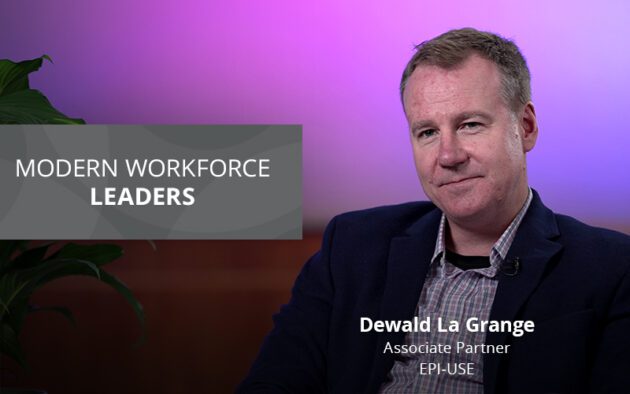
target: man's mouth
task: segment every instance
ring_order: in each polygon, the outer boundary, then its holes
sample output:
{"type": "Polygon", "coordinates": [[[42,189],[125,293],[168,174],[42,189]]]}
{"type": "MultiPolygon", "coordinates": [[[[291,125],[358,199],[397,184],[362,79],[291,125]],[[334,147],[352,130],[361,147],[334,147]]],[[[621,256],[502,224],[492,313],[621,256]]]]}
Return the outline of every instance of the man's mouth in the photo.
{"type": "Polygon", "coordinates": [[[442,183],[440,186],[440,187],[445,186],[462,184],[468,181],[470,181],[481,177],[479,176],[471,176],[469,177],[468,177],[456,179],[442,183]]]}

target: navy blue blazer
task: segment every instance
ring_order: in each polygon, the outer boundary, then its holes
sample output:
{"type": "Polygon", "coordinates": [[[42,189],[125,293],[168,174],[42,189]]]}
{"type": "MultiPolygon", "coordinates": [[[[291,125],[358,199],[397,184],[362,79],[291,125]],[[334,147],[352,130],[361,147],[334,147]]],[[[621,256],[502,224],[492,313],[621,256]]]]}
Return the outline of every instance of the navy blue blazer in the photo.
{"type": "MultiPolygon", "coordinates": [[[[305,264],[295,283],[290,301],[274,317],[274,328],[267,337],[249,374],[237,391],[241,393],[376,393],[394,364],[394,354],[383,352],[386,342],[402,345],[405,333],[360,333],[360,317],[383,320],[409,320],[413,318],[435,244],[441,213],[431,202],[417,202],[344,214],[333,219],[326,229],[321,250],[305,264]]],[[[499,282],[490,316],[492,320],[534,320],[535,331],[516,338],[508,333],[487,333],[486,344],[511,344],[508,354],[484,354],[483,370],[485,393],[630,393],[630,236],[586,225],[570,217],[555,214],[543,205],[535,191],[532,203],[521,224],[508,254],[508,259],[520,258],[520,271],[514,277],[499,273],[499,282]]]]}

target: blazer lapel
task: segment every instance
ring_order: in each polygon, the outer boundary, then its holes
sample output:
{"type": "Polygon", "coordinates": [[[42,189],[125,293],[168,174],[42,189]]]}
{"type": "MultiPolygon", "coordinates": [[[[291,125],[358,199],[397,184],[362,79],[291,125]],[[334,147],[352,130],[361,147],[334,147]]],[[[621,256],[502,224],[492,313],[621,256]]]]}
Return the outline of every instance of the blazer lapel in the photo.
{"type": "MultiPolygon", "coordinates": [[[[554,214],[542,204],[538,195],[535,191],[531,205],[518,230],[515,238],[507,256],[507,261],[519,260],[519,269],[516,275],[509,276],[499,272],[499,281],[490,315],[490,320],[515,320],[521,308],[538,285],[543,275],[548,262],[562,249],[561,245],[553,240],[559,233],[554,214]]],[[[499,367],[501,354],[485,353],[484,358],[484,394],[495,394],[499,367]]],[[[491,345],[505,344],[509,333],[486,333],[486,344],[491,345]]]]}
{"type": "MultiPolygon", "coordinates": [[[[387,276],[378,320],[410,320],[415,316],[416,308],[435,246],[441,213],[438,209],[434,209],[416,222],[408,229],[407,235],[391,239],[387,268],[387,276]]],[[[377,347],[369,386],[375,393],[394,363],[394,355],[390,353],[383,353],[386,343],[397,344],[402,344],[405,334],[404,332],[384,332],[378,334],[377,347]]]]}

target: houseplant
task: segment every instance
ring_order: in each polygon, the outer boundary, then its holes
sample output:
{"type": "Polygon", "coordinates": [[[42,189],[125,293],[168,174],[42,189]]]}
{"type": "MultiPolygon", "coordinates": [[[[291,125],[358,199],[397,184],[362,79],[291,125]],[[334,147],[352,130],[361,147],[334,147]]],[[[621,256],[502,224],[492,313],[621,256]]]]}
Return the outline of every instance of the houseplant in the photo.
{"type": "Polygon", "coordinates": [[[127,287],[118,279],[104,270],[103,266],[123,255],[122,247],[112,244],[79,245],[72,243],[63,244],[55,251],[55,243],[46,243],[30,247],[30,241],[0,241],[0,352],[13,359],[23,366],[28,365],[22,352],[18,337],[26,317],[30,313],[44,310],[60,313],[74,323],[71,311],[64,307],[56,306],[35,306],[30,303],[30,297],[37,290],[53,280],[73,275],[85,275],[92,276],[116,290],[126,299],[133,309],[140,323],[144,326],[144,315],[142,306],[127,287]]]}
{"type": "Polygon", "coordinates": [[[44,60],[52,61],[46,54],[41,57],[16,63],[6,59],[0,59],[0,124],[84,124],[84,120],[70,118],[55,109],[45,96],[37,90],[30,88],[28,75],[41,67],[44,60]]]}
{"type": "MultiPolygon", "coordinates": [[[[74,322],[70,309],[59,306],[33,306],[30,301],[31,295],[40,288],[53,280],[73,275],[89,275],[110,286],[124,297],[131,306],[144,330],[144,314],[142,306],[127,287],[118,279],[103,269],[105,265],[119,258],[124,253],[120,246],[112,244],[81,245],[72,243],[33,243],[29,241],[0,240],[0,353],[11,358],[24,367],[28,366],[19,341],[19,335],[28,313],[44,310],[57,312],[74,322]]],[[[84,120],[70,118],[55,109],[46,97],[40,92],[30,88],[28,75],[41,67],[44,60],[52,60],[45,55],[39,58],[16,63],[9,60],[0,60],[0,124],[84,124],[84,120]]]]}

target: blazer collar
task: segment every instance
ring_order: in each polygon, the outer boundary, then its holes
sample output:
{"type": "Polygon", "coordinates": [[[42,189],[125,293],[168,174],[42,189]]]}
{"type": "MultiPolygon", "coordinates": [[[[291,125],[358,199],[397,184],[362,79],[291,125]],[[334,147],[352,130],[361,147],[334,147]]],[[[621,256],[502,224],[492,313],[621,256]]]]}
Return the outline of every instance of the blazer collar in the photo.
{"type": "MultiPolygon", "coordinates": [[[[517,319],[520,311],[536,288],[541,280],[549,261],[562,249],[562,245],[554,240],[560,234],[554,213],[543,204],[537,192],[534,190],[531,205],[518,229],[514,240],[505,260],[509,262],[518,259],[519,265],[517,273],[511,276],[500,272],[498,277],[499,281],[489,319],[494,320],[512,320],[517,319]]],[[[484,357],[484,394],[495,394],[501,358],[500,354],[486,353],[484,357]]],[[[486,333],[486,344],[496,345],[505,344],[508,338],[509,333],[486,333]]]]}
{"type": "MultiPolygon", "coordinates": [[[[408,229],[405,235],[391,239],[387,267],[387,276],[378,319],[385,320],[409,320],[413,318],[435,246],[441,213],[439,209],[435,208],[424,215],[412,225],[408,229]]],[[[394,344],[403,344],[405,332],[383,332],[378,335],[377,346],[369,386],[376,392],[394,363],[394,356],[390,353],[384,354],[383,350],[387,342],[394,344]]]]}

